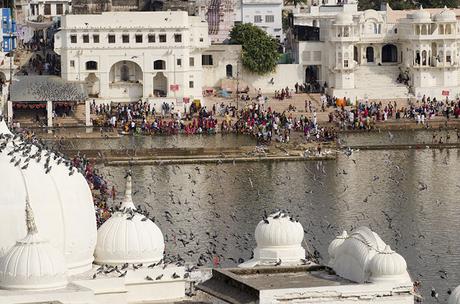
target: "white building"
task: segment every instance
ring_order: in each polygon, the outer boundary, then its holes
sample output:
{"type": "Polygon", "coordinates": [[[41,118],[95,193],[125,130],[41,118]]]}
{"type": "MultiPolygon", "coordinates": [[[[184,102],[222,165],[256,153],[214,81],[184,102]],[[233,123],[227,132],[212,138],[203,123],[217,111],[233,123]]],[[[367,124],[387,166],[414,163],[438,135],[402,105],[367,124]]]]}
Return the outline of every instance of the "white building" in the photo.
{"type": "Polygon", "coordinates": [[[334,2],[323,5],[310,6],[305,9],[298,10],[293,15],[294,32],[296,39],[293,47],[296,59],[304,76],[304,82],[318,80],[322,86],[326,81],[329,93],[338,97],[363,98],[401,98],[411,96],[420,97],[424,95],[441,98],[448,95],[454,98],[460,94],[460,75],[458,51],[457,45],[459,40],[459,24],[457,20],[460,10],[440,9],[427,9],[396,11],[387,6],[383,11],[370,10],[358,11],[356,2],[352,1],[339,3],[334,2]],[[398,76],[408,80],[406,84],[402,81],[397,82],[398,76]]]}
{"type": "Polygon", "coordinates": [[[283,0],[242,0],[241,11],[241,17],[243,23],[251,23],[261,28],[265,31],[271,36],[281,42],[284,40],[284,36],[282,26],[282,20],[283,0]]]}
{"type": "Polygon", "coordinates": [[[36,21],[40,18],[50,19],[57,16],[61,16],[67,14],[71,12],[72,2],[71,0],[31,0],[24,3],[23,9],[28,20],[36,21]]]}
{"type": "Polygon", "coordinates": [[[171,12],[105,12],[99,15],[67,15],[62,18],[61,29],[55,36],[55,50],[61,57],[61,70],[63,80],[85,82],[90,96],[106,100],[123,101],[134,101],[142,98],[152,100],[176,100],[180,102],[202,98],[202,51],[209,46],[207,23],[199,17],[188,16],[186,12],[171,12]]]}

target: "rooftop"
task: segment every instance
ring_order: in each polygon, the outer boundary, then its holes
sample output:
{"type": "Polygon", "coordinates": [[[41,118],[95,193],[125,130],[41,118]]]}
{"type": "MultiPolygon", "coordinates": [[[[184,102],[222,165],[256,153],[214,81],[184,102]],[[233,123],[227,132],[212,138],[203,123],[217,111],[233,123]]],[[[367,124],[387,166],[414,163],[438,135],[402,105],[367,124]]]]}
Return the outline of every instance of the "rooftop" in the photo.
{"type": "Polygon", "coordinates": [[[197,288],[218,298],[223,299],[232,299],[237,302],[258,301],[261,291],[274,290],[303,289],[332,286],[353,285],[358,284],[342,278],[334,274],[333,270],[325,266],[312,265],[314,266],[276,267],[271,266],[267,267],[219,269],[213,269],[212,279],[208,280],[197,286],[197,288]]]}

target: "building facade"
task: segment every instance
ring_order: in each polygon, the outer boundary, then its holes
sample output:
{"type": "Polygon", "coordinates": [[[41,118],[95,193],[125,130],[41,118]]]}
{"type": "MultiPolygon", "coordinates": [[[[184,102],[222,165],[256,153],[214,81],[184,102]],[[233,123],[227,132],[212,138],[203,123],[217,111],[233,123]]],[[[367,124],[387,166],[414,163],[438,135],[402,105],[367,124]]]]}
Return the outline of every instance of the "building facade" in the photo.
{"type": "Polygon", "coordinates": [[[457,17],[460,13],[460,10],[438,9],[427,9],[396,11],[387,6],[380,11],[370,10],[358,11],[356,2],[350,2],[308,6],[303,11],[297,10],[292,17],[294,39],[293,48],[294,56],[303,71],[305,83],[316,81],[325,86],[329,93],[338,97],[363,98],[403,98],[412,96],[419,97],[425,95],[435,97],[450,96],[454,98],[460,94],[460,74],[458,52],[459,31],[457,17]]]}
{"type": "Polygon", "coordinates": [[[67,15],[63,17],[61,30],[55,36],[55,50],[61,57],[61,75],[64,80],[85,82],[90,96],[106,99],[125,101],[147,98],[173,98],[179,100],[198,99],[202,98],[202,51],[209,46],[207,24],[198,17],[190,16],[185,12],[105,12],[99,15],[67,15]]]}
{"type": "Polygon", "coordinates": [[[281,42],[284,40],[284,36],[282,26],[282,18],[283,0],[242,0],[241,15],[243,23],[251,23],[261,28],[265,31],[271,36],[281,42]]]}
{"type": "Polygon", "coordinates": [[[72,4],[72,0],[32,0],[32,1],[25,3],[24,9],[26,10],[25,14],[29,20],[34,21],[42,21],[42,19],[50,19],[54,17],[63,15],[71,12],[72,4]]]}

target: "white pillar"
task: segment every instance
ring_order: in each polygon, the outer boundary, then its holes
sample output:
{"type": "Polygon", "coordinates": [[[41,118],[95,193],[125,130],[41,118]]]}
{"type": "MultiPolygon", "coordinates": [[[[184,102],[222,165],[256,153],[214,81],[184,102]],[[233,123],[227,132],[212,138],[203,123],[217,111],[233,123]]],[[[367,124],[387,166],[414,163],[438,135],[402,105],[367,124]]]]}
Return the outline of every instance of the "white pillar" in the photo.
{"type": "Polygon", "coordinates": [[[7,119],[8,117],[7,121],[10,125],[11,124],[13,119],[13,104],[11,100],[8,100],[7,103],[7,119]]]}
{"type": "Polygon", "coordinates": [[[53,125],[53,116],[52,101],[48,100],[47,103],[47,107],[46,105],[47,111],[47,125],[48,127],[52,127],[53,125]]]}
{"type": "Polygon", "coordinates": [[[90,117],[90,99],[86,99],[85,102],[85,125],[88,126],[92,126],[91,120],[90,117]]]}

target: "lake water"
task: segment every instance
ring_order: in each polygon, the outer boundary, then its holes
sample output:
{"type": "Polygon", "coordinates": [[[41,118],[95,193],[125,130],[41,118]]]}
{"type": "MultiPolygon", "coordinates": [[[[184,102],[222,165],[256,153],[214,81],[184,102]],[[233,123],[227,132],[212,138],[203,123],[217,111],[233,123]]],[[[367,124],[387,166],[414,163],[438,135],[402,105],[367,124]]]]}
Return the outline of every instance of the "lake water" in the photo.
{"type": "MultiPolygon", "coordinates": [[[[277,208],[287,209],[300,220],[306,232],[305,239],[310,250],[317,249],[322,257],[321,262],[328,263],[327,246],[343,230],[349,231],[361,225],[369,226],[406,259],[412,279],[422,281],[422,292],[426,303],[435,303],[429,294],[432,286],[438,290],[440,301],[447,299],[447,290],[460,284],[460,238],[454,234],[460,230],[460,210],[459,206],[460,182],[460,150],[454,149],[434,150],[422,150],[360,151],[353,153],[350,157],[340,154],[337,160],[324,162],[270,162],[231,164],[132,166],[134,202],[145,206],[156,219],[167,240],[166,247],[168,254],[178,255],[187,261],[197,262],[201,253],[208,257],[219,256],[222,266],[233,266],[239,258],[248,259],[255,244],[253,231],[263,215],[263,210],[271,211],[277,208]],[[448,279],[441,279],[439,270],[447,271],[448,279]],[[171,212],[171,223],[166,220],[165,211],[171,212]],[[427,190],[421,190],[419,182],[427,185],[427,190]],[[192,232],[194,237],[184,244],[192,232]]],[[[109,181],[115,184],[121,195],[124,190],[124,175],[128,167],[109,167],[99,166],[100,170],[109,181]]],[[[144,139],[148,144],[158,146],[183,146],[187,144],[180,138],[157,137],[144,139]]],[[[346,134],[346,140],[376,142],[375,134],[346,134]]],[[[422,137],[431,139],[431,133],[398,134],[402,141],[422,137]]],[[[204,144],[226,145],[222,137],[206,137],[204,144]]],[[[247,144],[246,138],[232,137],[232,144],[247,144]]],[[[145,146],[143,139],[126,137],[122,139],[125,144],[139,139],[145,146]]],[[[185,137],[194,144],[203,144],[202,140],[185,137]]],[[[91,141],[97,145],[102,145],[103,141],[91,141]]],[[[212,258],[208,258],[207,265],[212,266],[212,258]]]]}

